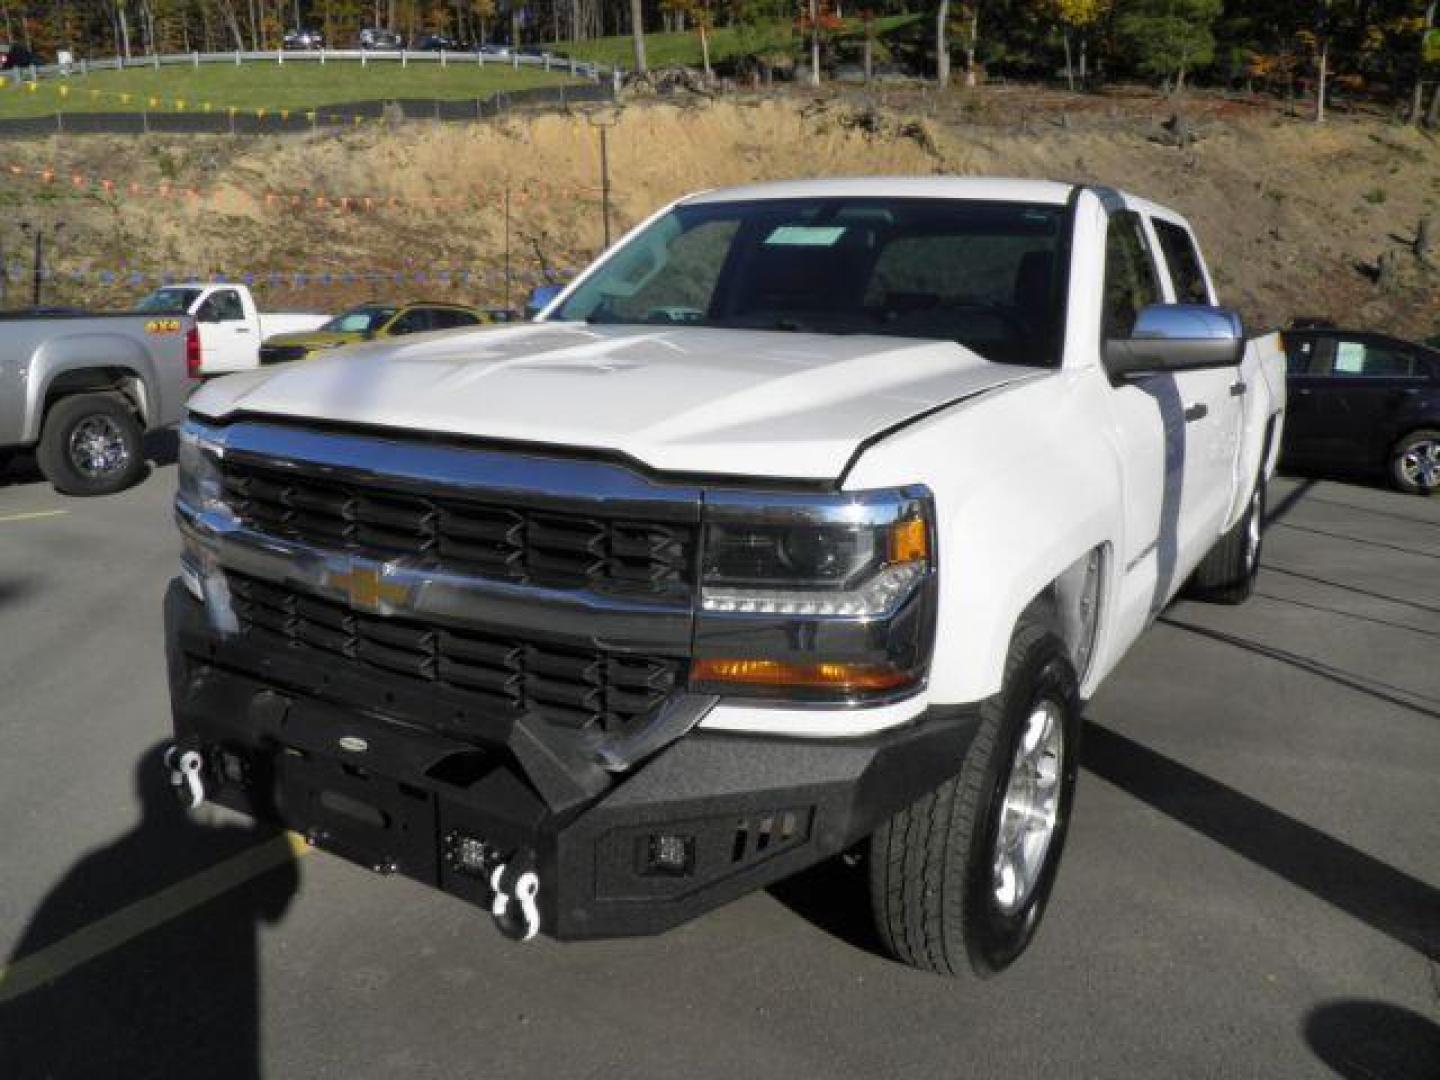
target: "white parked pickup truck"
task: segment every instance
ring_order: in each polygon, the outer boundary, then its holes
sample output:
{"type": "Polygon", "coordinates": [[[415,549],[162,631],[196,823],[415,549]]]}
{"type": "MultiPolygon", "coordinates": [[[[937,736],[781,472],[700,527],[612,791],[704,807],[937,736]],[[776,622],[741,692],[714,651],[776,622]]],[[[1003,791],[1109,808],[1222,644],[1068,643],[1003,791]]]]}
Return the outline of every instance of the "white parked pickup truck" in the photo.
{"type": "Polygon", "coordinates": [[[260,347],[265,339],[278,334],[311,331],[323,325],[330,317],[323,313],[299,312],[260,312],[249,288],[242,284],[195,282],[164,286],[150,293],[136,305],[134,311],[152,314],[182,314],[192,316],[199,330],[201,353],[200,374],[204,376],[253,369],[259,366],[260,347]]]}
{"type": "Polygon", "coordinates": [[[1264,501],[1284,417],[1284,364],[1276,336],[1245,340],[1237,316],[1219,307],[1192,232],[1178,214],[1107,188],[1032,181],[920,178],[780,183],[698,194],[660,210],[522,326],[431,334],[211,383],[189,401],[177,506],[185,553],[166,605],[174,726],[170,779],[187,803],[209,799],[301,831],[316,845],[483,905],[512,937],[654,933],[842,852],[861,855],[881,937],[898,959],[942,973],[1004,969],[1031,942],[1056,876],[1076,782],[1082,704],[1180,590],[1232,604],[1248,596],[1259,564],[1264,501]]]}

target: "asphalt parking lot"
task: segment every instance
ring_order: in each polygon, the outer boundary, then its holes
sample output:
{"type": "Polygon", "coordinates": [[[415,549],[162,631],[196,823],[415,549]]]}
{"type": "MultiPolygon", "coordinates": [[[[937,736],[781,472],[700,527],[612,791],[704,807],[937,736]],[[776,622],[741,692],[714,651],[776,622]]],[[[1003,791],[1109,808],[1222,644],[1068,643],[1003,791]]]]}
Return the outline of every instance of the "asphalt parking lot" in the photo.
{"type": "Polygon", "coordinates": [[[1089,706],[1082,778],[1065,864],[1040,939],[1016,968],[989,983],[945,982],[877,956],[853,872],[837,864],[733,905],[660,938],[570,945],[508,943],[481,912],[404,880],[382,878],[215,812],[188,821],[162,789],[154,754],[168,726],[160,600],[178,553],[169,511],[175,468],[164,465],[140,487],[108,500],[66,500],[32,477],[0,485],[0,944],[9,960],[0,984],[0,1076],[535,1077],[922,1077],[1055,1076],[1440,1077],[1440,503],[1335,482],[1277,482],[1258,595],[1240,609],[1174,604],[1089,706]]]}

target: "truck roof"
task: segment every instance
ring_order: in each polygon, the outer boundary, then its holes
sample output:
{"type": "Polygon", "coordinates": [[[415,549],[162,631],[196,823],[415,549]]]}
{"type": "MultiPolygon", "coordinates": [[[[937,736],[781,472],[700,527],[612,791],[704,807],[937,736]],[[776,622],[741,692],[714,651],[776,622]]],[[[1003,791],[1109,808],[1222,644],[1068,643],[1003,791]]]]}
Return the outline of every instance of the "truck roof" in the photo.
{"type": "MultiPolygon", "coordinates": [[[[683,198],[681,204],[696,204],[775,199],[842,197],[893,197],[962,199],[1064,205],[1078,185],[1073,182],[1024,178],[949,176],[869,176],[793,180],[758,183],[705,191],[683,198]]],[[[1174,211],[1139,197],[1123,192],[1116,192],[1130,209],[1183,221],[1174,211]]]]}
{"type": "Polygon", "coordinates": [[[682,201],[689,203],[703,203],[769,199],[843,197],[893,197],[969,199],[1057,204],[1065,204],[1076,184],[1057,181],[1013,178],[939,176],[871,176],[865,177],[804,179],[751,184],[702,192],[682,201]]]}

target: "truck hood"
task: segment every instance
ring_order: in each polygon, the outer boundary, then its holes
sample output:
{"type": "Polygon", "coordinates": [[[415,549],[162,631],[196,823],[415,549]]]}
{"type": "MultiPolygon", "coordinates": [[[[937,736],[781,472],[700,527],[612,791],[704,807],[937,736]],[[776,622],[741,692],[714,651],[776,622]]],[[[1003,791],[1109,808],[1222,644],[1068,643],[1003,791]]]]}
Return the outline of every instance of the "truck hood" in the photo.
{"type": "Polygon", "coordinates": [[[845,336],[699,328],[540,324],[418,335],[396,342],[363,344],[305,364],[244,373],[213,381],[190,400],[193,411],[216,420],[244,413],[619,452],[658,470],[801,479],[836,479],[863,441],[919,414],[1013,381],[1049,374],[1037,368],[992,364],[956,343],[874,336],[845,336]]]}

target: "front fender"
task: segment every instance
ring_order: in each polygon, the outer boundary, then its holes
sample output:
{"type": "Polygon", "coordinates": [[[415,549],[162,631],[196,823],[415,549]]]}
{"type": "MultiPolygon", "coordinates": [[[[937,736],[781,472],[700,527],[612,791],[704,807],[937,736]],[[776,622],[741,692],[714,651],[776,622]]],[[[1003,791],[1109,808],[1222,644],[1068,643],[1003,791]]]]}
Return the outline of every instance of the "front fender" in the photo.
{"type": "Polygon", "coordinates": [[[153,359],[140,343],[123,335],[100,333],[59,334],[46,340],[34,354],[27,379],[24,438],[28,444],[39,439],[46,397],[55,379],[69,372],[102,369],[119,370],[139,380],[144,393],[140,405],[142,417],[147,424],[158,400],[157,394],[158,382],[153,359]]]}
{"type": "Polygon", "coordinates": [[[845,487],[856,489],[924,482],[936,497],[940,598],[930,686],[930,701],[945,704],[978,701],[1000,690],[1010,640],[1019,617],[1034,598],[1089,551],[1118,544],[1122,480],[1101,423],[1088,408],[1093,399],[1079,391],[1079,375],[1060,373],[995,390],[914,425],[867,451],[848,479],[845,487]]]}

